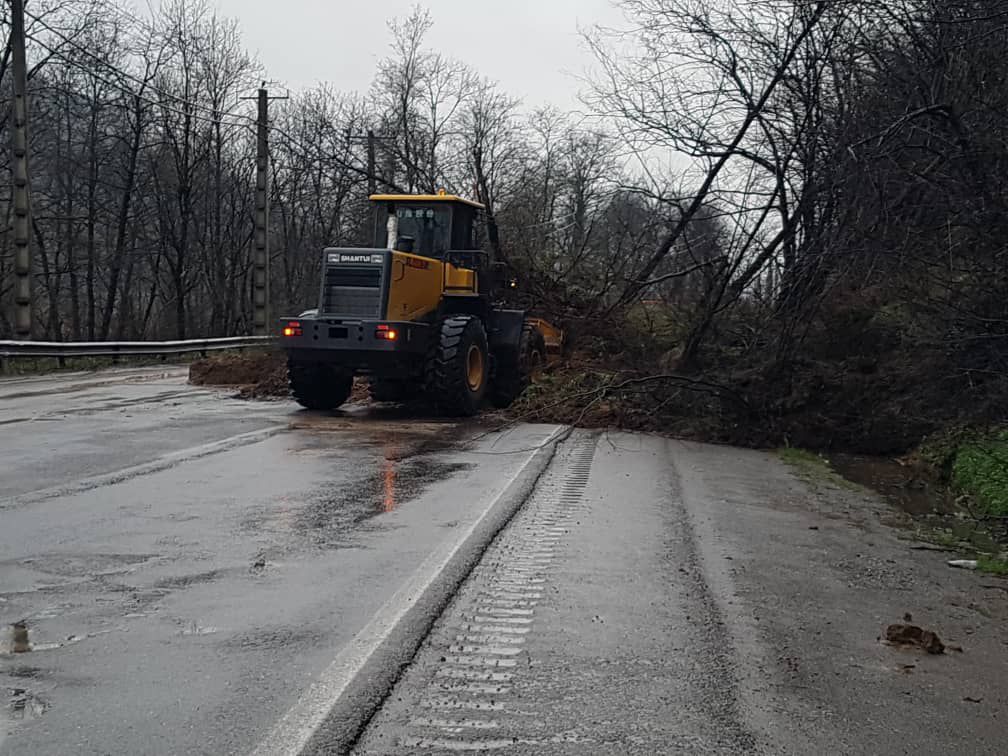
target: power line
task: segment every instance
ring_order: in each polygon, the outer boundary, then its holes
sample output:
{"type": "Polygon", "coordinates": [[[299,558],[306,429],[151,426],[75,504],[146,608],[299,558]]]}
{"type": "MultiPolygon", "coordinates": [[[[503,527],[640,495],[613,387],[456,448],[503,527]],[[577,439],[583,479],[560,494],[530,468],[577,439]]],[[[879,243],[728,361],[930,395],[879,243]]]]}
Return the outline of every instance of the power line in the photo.
{"type": "MultiPolygon", "coordinates": [[[[235,113],[221,113],[219,118],[200,115],[168,106],[164,102],[139,93],[120,83],[101,76],[96,72],[83,66],[77,61],[67,56],[60,50],[33,36],[27,37],[45,49],[68,65],[84,71],[102,83],[136,99],[169,112],[198,121],[216,125],[224,122],[224,116],[240,120],[242,122],[226,124],[231,127],[243,126],[250,128],[255,125],[255,120],[250,117],[235,113]]],[[[179,98],[169,95],[154,87],[149,88],[156,94],[160,94],[174,100],[179,100],[179,98]]],[[[111,70],[118,71],[115,67],[108,65],[111,70]]],[[[191,102],[181,100],[191,106],[191,102]]]]}
{"type": "MultiPolygon", "coordinates": [[[[60,50],[33,36],[30,39],[44,48],[67,64],[84,71],[106,85],[148,104],[168,112],[200,122],[216,125],[224,120],[180,110],[167,105],[163,102],[137,92],[120,83],[101,76],[96,72],[83,66],[77,61],[67,56],[60,50]]],[[[338,156],[324,152],[320,146],[309,146],[279,126],[272,124],[268,128],[285,139],[290,147],[301,151],[308,155],[315,154],[321,159],[327,159],[338,164],[344,168],[363,175],[367,174],[366,168],[356,166],[338,156]]],[[[257,125],[255,119],[241,114],[222,114],[241,121],[240,123],[229,123],[229,127],[245,127],[251,130],[257,125]]],[[[149,88],[155,93],[168,95],[153,87],[149,88]]],[[[117,68],[105,62],[106,67],[118,72],[117,68]]],[[[180,99],[169,95],[170,99],[180,99]]],[[[180,100],[190,105],[188,101],[180,100]]]]}
{"type": "MultiPolygon", "coordinates": [[[[176,101],[186,107],[194,110],[198,109],[214,114],[217,118],[211,117],[210,121],[215,123],[226,118],[235,118],[244,120],[251,124],[255,124],[255,119],[241,114],[218,112],[174,94],[160,89],[135,75],[121,69],[102,57],[95,54],[62,32],[54,28],[38,17],[26,11],[27,16],[75,50],[120,76],[154,92],[164,98],[176,101]]],[[[31,34],[32,41],[43,46],[52,53],[60,56],[63,60],[91,73],[90,69],[85,69],[60,51],[52,47],[31,34]]],[[[137,96],[133,91],[123,89],[126,93],[137,96]]],[[[194,117],[193,113],[182,113],[194,117]]],[[[163,103],[157,102],[160,106],[164,107],[163,103]]],[[[129,17],[135,22],[135,18],[129,17]]]]}
{"type": "MultiPolygon", "coordinates": [[[[26,14],[41,26],[59,38],[67,45],[98,63],[118,76],[131,81],[166,99],[177,102],[188,108],[214,113],[213,117],[173,108],[161,100],[152,99],[120,83],[99,75],[96,71],[85,67],[78,61],[70,57],[66,53],[35,36],[28,36],[32,41],[44,48],[65,63],[85,72],[107,85],[141,101],[166,111],[201,122],[217,125],[227,119],[234,119],[241,122],[228,125],[233,126],[244,126],[250,129],[256,126],[256,119],[239,113],[219,113],[161,89],[138,77],[122,70],[110,62],[94,54],[66,35],[32,14],[26,14]]],[[[310,147],[279,126],[270,123],[269,129],[284,138],[289,146],[308,154],[315,154],[322,159],[327,159],[351,171],[367,176],[368,172],[366,168],[354,165],[334,154],[325,153],[319,145],[310,147]]],[[[133,21],[139,23],[135,17],[127,16],[133,21]]]]}

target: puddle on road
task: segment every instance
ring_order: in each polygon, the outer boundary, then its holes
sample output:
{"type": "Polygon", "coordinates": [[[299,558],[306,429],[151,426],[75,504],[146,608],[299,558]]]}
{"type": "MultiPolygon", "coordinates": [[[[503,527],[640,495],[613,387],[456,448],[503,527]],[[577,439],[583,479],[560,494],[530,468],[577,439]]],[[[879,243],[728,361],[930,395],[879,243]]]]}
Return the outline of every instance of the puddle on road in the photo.
{"type": "Polygon", "coordinates": [[[430,486],[473,467],[470,463],[443,461],[430,457],[431,444],[418,446],[413,438],[387,437],[373,459],[357,461],[358,466],[371,467],[370,473],[334,483],[330,486],[320,486],[295,500],[287,500],[281,509],[266,513],[265,517],[247,520],[244,526],[250,529],[278,529],[306,536],[322,547],[347,545],[356,529],[378,515],[395,511],[406,502],[419,496],[430,486]]]}
{"type": "Polygon", "coordinates": [[[431,485],[472,467],[472,464],[435,461],[424,458],[411,458],[404,461],[380,460],[377,471],[369,475],[314,492],[295,516],[293,524],[296,530],[311,535],[320,545],[333,545],[344,542],[354,527],[380,514],[395,511],[406,501],[415,498],[431,485]]]}
{"type": "Polygon", "coordinates": [[[916,517],[935,514],[942,515],[951,514],[954,510],[945,492],[920,476],[913,470],[891,459],[841,454],[828,456],[829,461],[834,470],[846,479],[879,493],[888,501],[906,513],[916,517]]]}
{"type": "Polygon", "coordinates": [[[1000,548],[998,543],[1008,539],[1008,532],[1000,533],[987,524],[966,516],[958,509],[952,496],[944,487],[919,475],[916,471],[891,459],[839,454],[829,456],[829,461],[834,470],[848,480],[878,493],[889,503],[910,517],[904,520],[887,523],[897,527],[911,530],[915,539],[929,542],[951,551],[996,553],[1000,548]]]}
{"type": "Polygon", "coordinates": [[[348,463],[368,472],[282,501],[280,508],[246,520],[243,525],[250,530],[265,529],[292,532],[308,537],[321,546],[347,546],[355,529],[378,515],[395,511],[405,502],[418,496],[432,484],[472,468],[472,464],[438,460],[434,455],[463,448],[467,440],[479,430],[480,426],[437,418],[421,417],[408,407],[393,406],[344,411],[333,414],[298,412],[292,417],[289,428],[306,432],[296,435],[297,445],[289,453],[317,457],[345,469],[348,463]],[[331,433],[347,435],[347,445],[369,452],[365,458],[349,459],[342,444],[333,444],[331,433]],[[401,423],[405,417],[411,418],[408,426],[401,423]]]}

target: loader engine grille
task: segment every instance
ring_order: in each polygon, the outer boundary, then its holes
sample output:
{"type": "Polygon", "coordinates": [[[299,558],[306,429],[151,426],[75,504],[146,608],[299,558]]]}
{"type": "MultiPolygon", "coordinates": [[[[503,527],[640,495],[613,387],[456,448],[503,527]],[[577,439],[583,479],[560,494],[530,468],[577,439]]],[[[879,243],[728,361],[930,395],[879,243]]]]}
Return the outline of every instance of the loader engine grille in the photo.
{"type": "Polygon", "coordinates": [[[381,265],[355,266],[342,264],[326,268],[324,283],[322,309],[325,314],[365,317],[380,317],[381,291],[381,265]]]}

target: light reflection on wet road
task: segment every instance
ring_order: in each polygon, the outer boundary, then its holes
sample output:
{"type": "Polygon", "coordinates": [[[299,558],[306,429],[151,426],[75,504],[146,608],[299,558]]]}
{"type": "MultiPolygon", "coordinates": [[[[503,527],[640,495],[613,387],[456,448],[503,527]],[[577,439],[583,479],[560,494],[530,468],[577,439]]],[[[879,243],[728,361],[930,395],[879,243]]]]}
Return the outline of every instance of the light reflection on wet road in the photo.
{"type": "Polygon", "coordinates": [[[247,750],[434,548],[475,520],[552,428],[527,426],[502,435],[438,420],[406,420],[396,408],[370,413],[360,409],[329,415],[306,413],[287,402],[249,403],[186,385],[184,370],[154,369],[0,383],[0,422],[7,438],[0,459],[0,653],[13,651],[13,623],[25,620],[30,652],[0,654],[0,727],[0,753],[226,753],[247,750]],[[472,453],[492,445],[521,452],[490,457],[472,453]],[[477,433],[482,437],[470,450],[460,444],[477,433]]]}

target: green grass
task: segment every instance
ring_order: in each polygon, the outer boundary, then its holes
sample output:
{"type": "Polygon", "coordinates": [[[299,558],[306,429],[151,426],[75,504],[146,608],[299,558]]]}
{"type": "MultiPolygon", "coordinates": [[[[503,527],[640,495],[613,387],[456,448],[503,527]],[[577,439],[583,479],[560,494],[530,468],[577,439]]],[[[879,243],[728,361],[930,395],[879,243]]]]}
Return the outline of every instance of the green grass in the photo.
{"type": "Polygon", "coordinates": [[[844,477],[835,471],[828,460],[813,452],[803,449],[792,447],[784,447],[776,451],[778,457],[792,468],[801,478],[810,483],[826,482],[834,486],[856,491],[862,490],[860,486],[844,477]]]}
{"type": "Polygon", "coordinates": [[[951,551],[958,551],[962,549],[964,545],[963,539],[957,534],[946,528],[930,527],[926,527],[918,525],[913,531],[914,538],[919,541],[932,544],[951,551]]]}
{"type": "Polygon", "coordinates": [[[825,459],[814,453],[803,449],[791,447],[777,449],[778,456],[784,461],[797,467],[805,469],[817,469],[829,466],[825,459]]]}
{"type": "Polygon", "coordinates": [[[1008,560],[989,556],[980,556],[977,561],[979,570],[991,574],[999,576],[1008,577],[1008,560]]]}
{"type": "Polygon", "coordinates": [[[983,514],[995,516],[1008,516],[1008,432],[1002,432],[964,443],[956,452],[951,471],[952,484],[960,491],[968,495],[978,506],[983,514]]]}

